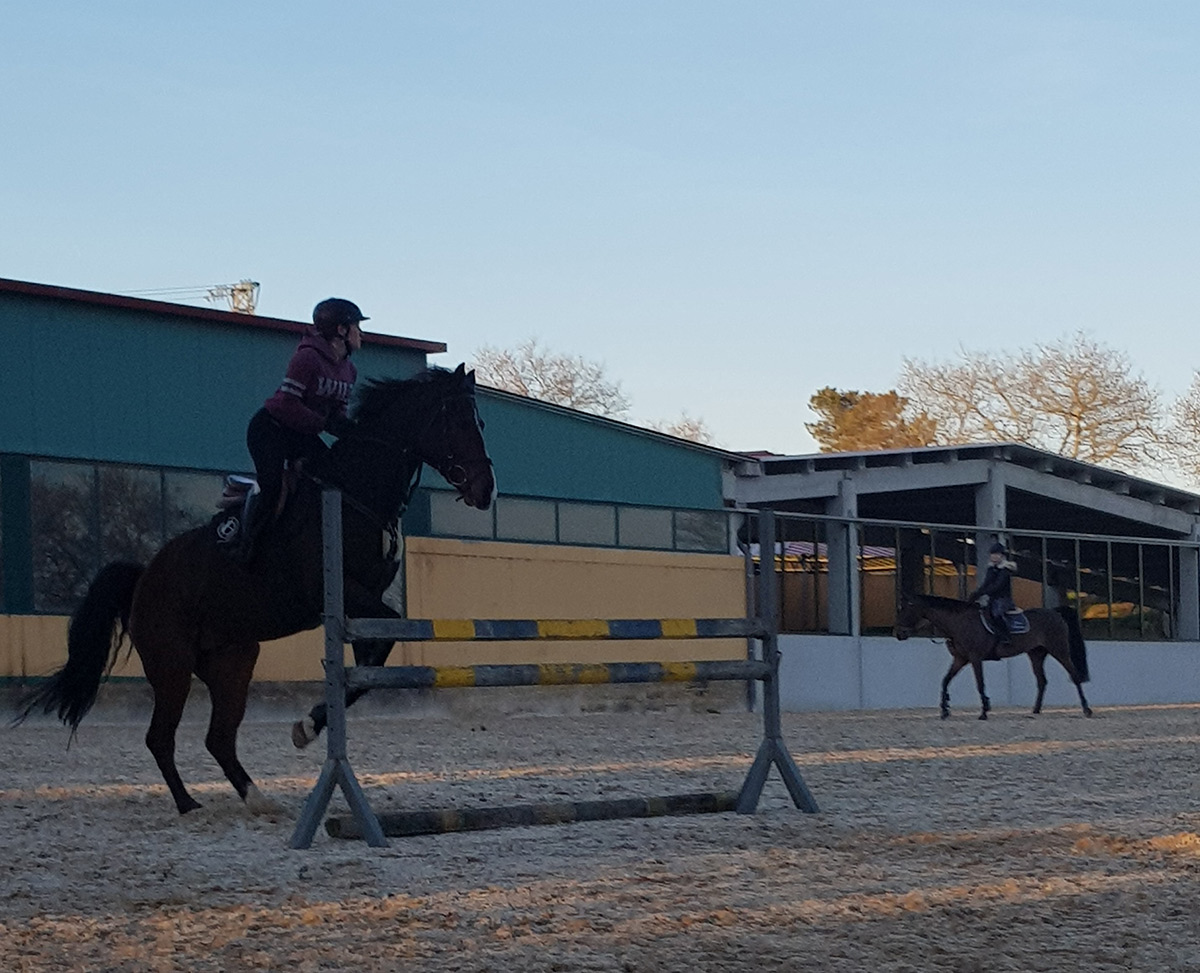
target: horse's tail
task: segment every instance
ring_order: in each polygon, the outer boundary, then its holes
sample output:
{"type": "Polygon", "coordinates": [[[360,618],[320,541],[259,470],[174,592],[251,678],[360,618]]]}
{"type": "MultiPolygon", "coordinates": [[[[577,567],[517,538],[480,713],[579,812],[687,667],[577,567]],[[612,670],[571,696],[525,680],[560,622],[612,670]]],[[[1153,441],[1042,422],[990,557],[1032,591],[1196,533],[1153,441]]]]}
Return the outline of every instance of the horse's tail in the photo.
{"type": "Polygon", "coordinates": [[[143,566],[125,562],[114,562],[103,568],[90,585],[83,601],[71,616],[68,632],[68,658],[64,667],[46,679],[44,683],[24,699],[13,723],[20,723],[36,710],[48,714],[53,713],[74,732],[95,701],[101,681],[116,660],[117,652],[127,635],[134,590],[144,570],[143,566]]]}
{"type": "Polygon", "coordinates": [[[1087,658],[1086,648],[1076,612],[1073,608],[1066,606],[1060,606],[1055,609],[1065,621],[1068,629],[1069,645],[1069,656],[1081,684],[1090,680],[1087,658]]]}

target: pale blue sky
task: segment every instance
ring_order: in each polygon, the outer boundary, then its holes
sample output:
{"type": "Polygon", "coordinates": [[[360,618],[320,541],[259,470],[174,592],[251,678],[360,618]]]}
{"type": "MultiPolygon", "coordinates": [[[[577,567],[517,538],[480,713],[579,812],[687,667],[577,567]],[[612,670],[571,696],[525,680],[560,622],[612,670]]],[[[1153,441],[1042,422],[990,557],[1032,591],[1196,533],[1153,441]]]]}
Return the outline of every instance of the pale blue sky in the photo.
{"type": "Polygon", "coordinates": [[[335,293],[358,301],[378,331],[446,341],[451,365],[486,343],[508,347],[535,335],[551,348],[603,361],[631,398],[636,419],[700,415],[728,448],[809,452],[807,398],[822,385],[883,391],[894,384],[904,355],[943,359],[960,347],[1027,346],[1081,329],[1125,352],[1167,394],[1182,392],[1200,360],[1192,345],[1200,312],[1200,4],[1193,0],[935,0],[483,2],[59,2],[8,6],[0,28],[0,276],[114,292],[260,280],[260,313],[304,320],[315,301],[335,293]]]}

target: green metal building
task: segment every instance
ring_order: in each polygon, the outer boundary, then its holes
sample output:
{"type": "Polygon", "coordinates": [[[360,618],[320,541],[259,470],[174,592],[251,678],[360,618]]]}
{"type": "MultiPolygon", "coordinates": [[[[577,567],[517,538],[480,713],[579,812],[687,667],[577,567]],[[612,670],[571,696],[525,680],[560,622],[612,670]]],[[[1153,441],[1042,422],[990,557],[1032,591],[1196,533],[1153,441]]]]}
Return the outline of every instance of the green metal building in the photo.
{"type": "MultiPolygon", "coordinates": [[[[251,468],[244,441],[246,421],[274,390],[305,323],[11,280],[0,279],[0,377],[4,406],[0,413],[0,613],[9,614],[68,613],[99,565],[122,556],[145,561],[171,535],[212,515],[223,475],[251,468]]],[[[491,389],[480,389],[479,404],[498,480],[498,503],[484,515],[451,502],[444,484],[430,472],[405,519],[406,533],[506,540],[701,551],[729,550],[724,517],[714,511],[726,505],[734,467],[742,456],[491,389]]],[[[427,367],[427,356],[447,350],[442,342],[368,334],[356,359],[360,377],[408,377],[427,367]]]]}

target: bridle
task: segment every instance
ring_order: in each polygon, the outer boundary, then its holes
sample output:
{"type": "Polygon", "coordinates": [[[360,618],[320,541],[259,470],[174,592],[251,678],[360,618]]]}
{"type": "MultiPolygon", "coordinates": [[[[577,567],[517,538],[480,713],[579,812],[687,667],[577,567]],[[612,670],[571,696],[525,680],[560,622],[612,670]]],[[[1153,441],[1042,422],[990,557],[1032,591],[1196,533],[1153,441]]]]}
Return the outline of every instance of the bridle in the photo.
{"type": "MultiPolygon", "coordinates": [[[[472,476],[467,463],[460,459],[452,444],[450,434],[452,409],[464,402],[469,403],[472,419],[481,432],[483,425],[472,392],[462,390],[445,395],[425,417],[418,432],[407,443],[399,444],[393,439],[365,431],[359,425],[342,438],[355,442],[375,444],[394,450],[401,456],[410,456],[416,459],[410,479],[402,493],[398,512],[403,514],[420,482],[425,463],[431,466],[458,491],[458,499],[463,499],[462,488],[470,483],[472,476]]],[[[362,507],[347,494],[347,502],[356,507],[362,507]]],[[[485,455],[487,469],[492,469],[492,460],[485,455]]]]}
{"type": "MultiPolygon", "coordinates": [[[[462,488],[469,484],[472,478],[471,473],[466,464],[457,455],[451,443],[450,426],[451,407],[464,402],[469,403],[472,419],[477,429],[482,432],[483,424],[473,395],[465,390],[444,397],[429,417],[415,441],[420,449],[423,461],[431,466],[452,486],[459,490],[458,499],[462,499],[462,488]],[[434,443],[441,445],[440,449],[421,445],[432,435],[434,443]]],[[[421,466],[418,466],[414,481],[409,490],[409,495],[419,482],[421,466]]],[[[492,468],[492,460],[485,453],[484,460],[487,470],[492,468]]]]}
{"type": "Polygon", "coordinates": [[[949,638],[944,633],[940,631],[918,601],[904,601],[898,606],[896,622],[894,624],[894,633],[897,638],[905,639],[926,632],[925,636],[932,639],[949,638]],[[908,624],[901,625],[900,616],[907,613],[914,616],[908,624]]]}

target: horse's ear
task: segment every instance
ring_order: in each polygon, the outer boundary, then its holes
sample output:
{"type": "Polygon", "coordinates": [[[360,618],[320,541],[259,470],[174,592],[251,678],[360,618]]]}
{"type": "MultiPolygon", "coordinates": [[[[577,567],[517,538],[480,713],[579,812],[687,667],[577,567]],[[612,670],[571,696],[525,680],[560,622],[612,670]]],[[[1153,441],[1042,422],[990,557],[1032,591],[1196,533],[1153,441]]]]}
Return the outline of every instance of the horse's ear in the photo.
{"type": "Polygon", "coordinates": [[[462,380],[465,375],[465,363],[460,363],[455,370],[454,375],[457,379],[462,380]]]}

